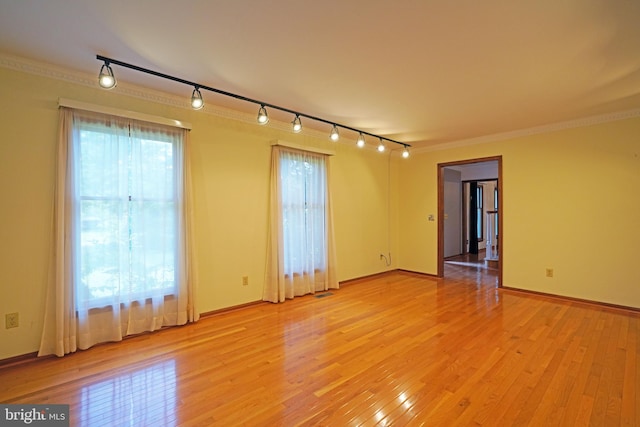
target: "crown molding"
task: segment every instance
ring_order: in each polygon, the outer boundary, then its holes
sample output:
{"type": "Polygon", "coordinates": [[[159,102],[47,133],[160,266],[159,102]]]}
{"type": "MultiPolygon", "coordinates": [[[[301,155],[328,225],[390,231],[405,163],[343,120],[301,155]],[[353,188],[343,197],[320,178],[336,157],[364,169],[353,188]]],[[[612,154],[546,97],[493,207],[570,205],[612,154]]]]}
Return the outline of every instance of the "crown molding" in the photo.
{"type": "MultiPolygon", "coordinates": [[[[0,52],[0,67],[16,71],[67,82],[95,89],[99,89],[97,81],[97,74],[91,74],[62,67],[52,64],[21,57],[13,56],[0,52]]],[[[179,108],[191,111],[190,98],[179,96],[156,90],[135,85],[119,80],[117,87],[111,90],[119,94],[143,100],[179,108]]],[[[216,105],[206,102],[204,107],[197,112],[256,125],[256,114],[251,114],[216,105]]],[[[323,132],[306,127],[298,134],[320,139],[328,139],[328,132],[323,132]]],[[[271,119],[268,126],[275,129],[290,132],[292,123],[271,119]]],[[[368,143],[363,149],[377,151],[377,146],[368,143]]],[[[341,136],[340,141],[352,141],[355,148],[355,139],[341,136]]],[[[401,153],[395,153],[396,150],[389,150],[393,155],[401,153]]],[[[100,70],[97,65],[96,70],[100,70]]]]}
{"type": "MultiPolygon", "coordinates": [[[[91,88],[98,89],[97,74],[91,74],[25,58],[7,55],[0,53],[0,67],[43,77],[51,78],[91,88]]],[[[112,90],[118,94],[165,105],[191,110],[190,101],[187,97],[182,97],[164,92],[131,84],[119,80],[116,88],[112,90]]],[[[222,117],[253,122],[255,118],[251,115],[227,108],[206,104],[201,111],[222,117]]]]}
{"type": "MultiPolygon", "coordinates": [[[[35,60],[10,55],[0,52],[0,67],[34,75],[63,81],[95,89],[100,89],[97,82],[97,74],[90,74],[35,60]]],[[[135,85],[119,80],[117,87],[111,90],[121,95],[192,111],[189,98],[179,96],[156,90],[135,85]]],[[[198,112],[255,125],[256,121],[256,115],[239,111],[205,102],[204,107],[198,112]]],[[[328,139],[328,133],[306,127],[298,134],[319,139],[328,139]]],[[[281,131],[290,132],[292,123],[271,119],[268,126],[281,131]]],[[[368,144],[362,148],[356,148],[355,138],[349,138],[341,135],[340,142],[349,141],[356,149],[377,152],[377,144],[368,144]]],[[[401,156],[401,149],[387,147],[390,156],[401,156]]],[[[97,65],[96,70],[100,69],[97,65]]]]}
{"type": "Polygon", "coordinates": [[[44,63],[21,57],[13,56],[4,53],[0,53],[0,67],[6,68],[12,70],[26,73],[70,82],[86,86],[94,86],[94,80],[93,75],[90,82],[88,74],[67,69],[51,64],[44,63]]]}
{"type": "MultiPolygon", "coordinates": [[[[630,110],[586,117],[578,119],[501,133],[448,142],[422,147],[412,146],[410,150],[411,154],[430,152],[494,142],[575,128],[584,127],[609,122],[640,117],[640,109],[630,110]]],[[[97,79],[96,75],[69,69],[55,65],[21,57],[13,56],[0,52],[0,67],[39,76],[63,81],[91,88],[98,89],[97,79]]],[[[118,94],[187,110],[191,110],[190,101],[187,97],[183,97],[119,81],[116,89],[118,94]]],[[[219,117],[238,121],[246,123],[255,124],[255,115],[207,103],[201,112],[219,117]]],[[[303,127],[301,134],[320,139],[327,138],[327,133],[303,127]]],[[[290,131],[290,123],[271,119],[269,126],[282,131],[290,131]]],[[[388,150],[392,156],[400,156],[402,148],[388,150]]],[[[367,144],[363,149],[377,151],[375,144],[367,144]]],[[[355,138],[348,138],[341,136],[341,140],[353,141],[355,147],[355,138]]]]}
{"type": "Polygon", "coordinates": [[[584,127],[604,123],[632,118],[640,117],[640,109],[629,110],[599,115],[590,116],[582,118],[529,128],[477,137],[449,142],[414,149],[414,153],[420,153],[437,151],[474,145],[501,141],[523,137],[554,132],[570,129],[584,127]]]}

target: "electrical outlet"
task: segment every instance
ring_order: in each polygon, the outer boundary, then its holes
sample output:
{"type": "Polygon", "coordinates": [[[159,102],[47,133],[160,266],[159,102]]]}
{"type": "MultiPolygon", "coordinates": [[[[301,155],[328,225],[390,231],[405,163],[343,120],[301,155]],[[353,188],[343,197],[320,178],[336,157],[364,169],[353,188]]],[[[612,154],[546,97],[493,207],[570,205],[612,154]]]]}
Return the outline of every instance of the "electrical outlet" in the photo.
{"type": "Polygon", "coordinates": [[[248,286],[249,284],[249,280],[248,276],[243,276],[242,279],[242,285],[244,286],[248,286]]]}
{"type": "Polygon", "coordinates": [[[551,268],[547,268],[546,271],[546,277],[552,278],[554,274],[554,270],[551,268]]]}
{"type": "Polygon", "coordinates": [[[15,312],[17,313],[10,313],[5,315],[5,327],[6,329],[15,328],[19,326],[19,313],[15,312]]]}

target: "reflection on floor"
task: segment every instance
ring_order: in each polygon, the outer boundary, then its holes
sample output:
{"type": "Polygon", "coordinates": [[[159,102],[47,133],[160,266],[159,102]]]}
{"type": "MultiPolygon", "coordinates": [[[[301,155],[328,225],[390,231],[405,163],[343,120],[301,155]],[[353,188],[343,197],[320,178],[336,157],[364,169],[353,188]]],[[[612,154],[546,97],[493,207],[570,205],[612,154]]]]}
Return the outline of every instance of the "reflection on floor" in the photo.
{"type": "Polygon", "coordinates": [[[480,250],[478,254],[473,254],[469,253],[445,258],[445,264],[465,266],[477,268],[488,268],[484,260],[485,256],[485,250],[480,250]]]}
{"type": "Polygon", "coordinates": [[[78,425],[94,425],[99,424],[112,426],[132,424],[132,414],[136,414],[135,424],[148,426],[155,425],[172,425],[176,423],[178,400],[176,393],[176,363],[174,359],[162,360],[140,369],[129,369],[105,379],[83,385],[79,393],[80,401],[74,415],[78,425]]]}
{"type": "Polygon", "coordinates": [[[282,304],[260,303],[206,317],[196,323],[132,337],[121,342],[100,345],[59,358],[54,357],[0,367],[0,402],[11,404],[69,404],[71,426],[235,426],[575,426],[637,426],[640,419],[640,317],[637,313],[495,288],[496,269],[446,263],[444,278],[399,271],[374,276],[333,291],[326,298],[300,297],[282,304]]]}
{"type": "Polygon", "coordinates": [[[486,251],[482,250],[477,254],[466,254],[445,258],[444,267],[445,267],[444,274],[445,278],[459,280],[469,282],[474,282],[478,287],[483,286],[491,286],[493,287],[498,285],[498,269],[487,265],[484,260],[486,251]]]}

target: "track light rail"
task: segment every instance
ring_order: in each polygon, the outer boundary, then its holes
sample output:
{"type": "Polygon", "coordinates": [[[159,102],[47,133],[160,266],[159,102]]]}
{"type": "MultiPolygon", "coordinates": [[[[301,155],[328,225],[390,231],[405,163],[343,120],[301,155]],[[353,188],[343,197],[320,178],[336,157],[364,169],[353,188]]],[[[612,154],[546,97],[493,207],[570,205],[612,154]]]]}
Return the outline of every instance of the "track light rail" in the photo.
{"type": "Polygon", "coordinates": [[[302,117],[333,126],[336,126],[351,131],[376,138],[382,141],[387,141],[396,144],[401,145],[406,149],[412,145],[405,143],[358,129],[342,124],[331,121],[315,116],[303,113],[273,104],[254,99],[215,88],[156,71],[152,70],[100,55],[96,55],[96,59],[104,62],[108,66],[112,64],[148,74],[194,87],[196,90],[203,89],[219,94],[255,104],[288,113],[298,117],[302,117]]]}

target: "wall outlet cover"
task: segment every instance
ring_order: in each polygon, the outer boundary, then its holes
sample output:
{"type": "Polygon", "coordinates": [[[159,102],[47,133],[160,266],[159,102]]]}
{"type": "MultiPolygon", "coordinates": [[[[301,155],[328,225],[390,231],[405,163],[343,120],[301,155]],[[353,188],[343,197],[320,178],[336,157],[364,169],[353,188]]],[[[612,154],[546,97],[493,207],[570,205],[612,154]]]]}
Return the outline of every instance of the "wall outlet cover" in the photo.
{"type": "Polygon", "coordinates": [[[6,329],[15,328],[19,326],[19,313],[15,312],[17,313],[10,313],[5,315],[5,327],[6,329]]]}

